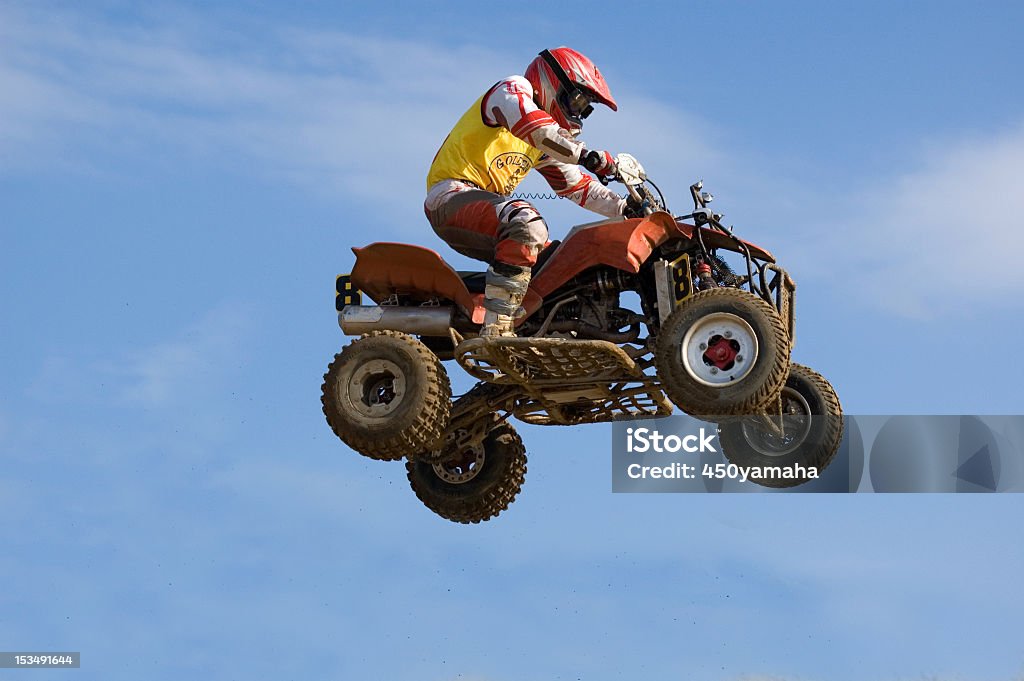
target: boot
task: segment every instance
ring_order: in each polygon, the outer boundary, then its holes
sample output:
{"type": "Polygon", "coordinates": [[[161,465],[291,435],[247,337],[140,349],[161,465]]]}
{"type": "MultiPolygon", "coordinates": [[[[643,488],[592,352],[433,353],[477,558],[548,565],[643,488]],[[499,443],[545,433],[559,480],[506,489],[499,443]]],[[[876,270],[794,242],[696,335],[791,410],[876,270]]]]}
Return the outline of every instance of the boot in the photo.
{"type": "Polygon", "coordinates": [[[514,273],[506,273],[512,267],[499,265],[500,273],[495,271],[495,266],[490,267],[487,272],[487,283],[485,287],[485,299],[483,305],[486,309],[483,326],[480,333],[481,337],[515,337],[514,320],[524,313],[520,306],[523,300],[530,281],[530,269],[516,268],[514,273]]]}
{"type": "Polygon", "coordinates": [[[500,287],[487,285],[485,289],[485,296],[484,305],[486,309],[483,324],[480,335],[486,337],[514,337],[514,315],[504,314],[497,310],[510,311],[517,311],[523,297],[500,287]]]}

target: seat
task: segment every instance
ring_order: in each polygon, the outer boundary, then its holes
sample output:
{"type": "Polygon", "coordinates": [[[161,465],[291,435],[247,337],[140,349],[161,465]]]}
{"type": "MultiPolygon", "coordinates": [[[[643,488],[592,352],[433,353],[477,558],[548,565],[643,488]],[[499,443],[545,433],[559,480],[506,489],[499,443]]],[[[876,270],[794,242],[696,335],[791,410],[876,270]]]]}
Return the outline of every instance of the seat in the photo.
{"type": "MultiPolygon", "coordinates": [[[[486,277],[486,272],[468,271],[458,271],[457,273],[463,281],[470,293],[481,294],[485,293],[486,277]]],[[[537,262],[532,269],[536,273],[551,256],[561,242],[559,241],[552,241],[544,248],[538,256],[537,262]]]]}
{"type": "Polygon", "coordinates": [[[483,294],[485,290],[486,278],[486,272],[458,271],[458,274],[466,286],[470,293],[479,294],[483,294]]]}

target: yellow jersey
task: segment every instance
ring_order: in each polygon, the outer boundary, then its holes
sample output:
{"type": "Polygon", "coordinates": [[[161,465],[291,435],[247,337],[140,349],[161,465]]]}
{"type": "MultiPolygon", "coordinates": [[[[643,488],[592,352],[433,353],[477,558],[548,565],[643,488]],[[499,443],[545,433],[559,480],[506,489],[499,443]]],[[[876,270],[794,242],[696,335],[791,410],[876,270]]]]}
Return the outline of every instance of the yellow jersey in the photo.
{"type": "Polygon", "coordinates": [[[455,179],[468,181],[485,190],[504,195],[510,195],[529,171],[539,160],[543,152],[515,136],[505,127],[500,125],[490,126],[484,122],[482,108],[484,95],[475,102],[458,121],[436,154],[427,176],[427,189],[444,179],[455,179]]]}

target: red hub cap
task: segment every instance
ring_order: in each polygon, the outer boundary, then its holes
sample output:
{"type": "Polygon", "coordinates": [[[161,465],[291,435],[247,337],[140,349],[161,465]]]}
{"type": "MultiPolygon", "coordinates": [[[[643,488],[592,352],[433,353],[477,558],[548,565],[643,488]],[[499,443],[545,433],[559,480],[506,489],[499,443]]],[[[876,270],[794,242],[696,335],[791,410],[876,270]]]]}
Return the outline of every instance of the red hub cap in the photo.
{"type": "Polygon", "coordinates": [[[719,335],[715,335],[709,341],[707,349],[702,356],[707,364],[716,366],[721,370],[728,370],[734,365],[736,357],[740,349],[740,344],[735,340],[726,338],[719,335]]]}

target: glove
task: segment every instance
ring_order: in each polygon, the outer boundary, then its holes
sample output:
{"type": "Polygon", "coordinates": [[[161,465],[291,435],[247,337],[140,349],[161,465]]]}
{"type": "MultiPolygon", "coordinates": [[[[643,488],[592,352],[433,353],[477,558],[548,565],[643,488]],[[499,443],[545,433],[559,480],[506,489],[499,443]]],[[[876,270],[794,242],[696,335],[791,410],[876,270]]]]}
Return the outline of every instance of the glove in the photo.
{"type": "Polygon", "coordinates": [[[614,176],[618,170],[614,159],[608,151],[588,151],[584,150],[581,154],[579,164],[589,171],[602,178],[610,178],[614,176]]]}
{"type": "Polygon", "coordinates": [[[631,195],[627,195],[625,205],[623,211],[623,217],[630,218],[645,217],[649,202],[645,200],[639,202],[631,195]]]}

